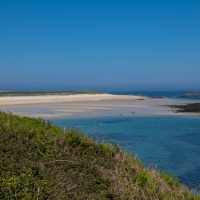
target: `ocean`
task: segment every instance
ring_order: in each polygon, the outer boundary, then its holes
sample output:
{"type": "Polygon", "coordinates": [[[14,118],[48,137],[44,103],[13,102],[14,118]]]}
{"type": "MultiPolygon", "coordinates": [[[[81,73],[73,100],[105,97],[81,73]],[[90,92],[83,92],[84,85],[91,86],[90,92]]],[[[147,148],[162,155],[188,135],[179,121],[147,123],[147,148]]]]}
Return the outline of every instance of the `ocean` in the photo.
{"type": "MultiPolygon", "coordinates": [[[[181,183],[187,186],[196,192],[200,190],[199,186],[200,182],[200,116],[114,116],[116,117],[106,116],[107,117],[67,118],[58,118],[52,119],[54,125],[58,125],[64,128],[74,128],[82,131],[92,137],[101,141],[119,142],[124,150],[132,153],[133,155],[137,155],[147,167],[155,168],[158,170],[163,170],[180,179],[181,183]]],[[[165,96],[162,94],[157,92],[147,93],[145,95],[158,96],[165,96]]],[[[167,98],[177,98],[175,94],[168,92],[167,98]]],[[[118,92],[118,94],[129,94],[125,92],[122,93],[118,92]]],[[[196,102],[200,102],[200,99],[195,99],[196,102]]],[[[146,93],[138,92],[139,94],[143,95],[146,93]]],[[[137,94],[137,93],[129,93],[130,94],[137,94]]]]}

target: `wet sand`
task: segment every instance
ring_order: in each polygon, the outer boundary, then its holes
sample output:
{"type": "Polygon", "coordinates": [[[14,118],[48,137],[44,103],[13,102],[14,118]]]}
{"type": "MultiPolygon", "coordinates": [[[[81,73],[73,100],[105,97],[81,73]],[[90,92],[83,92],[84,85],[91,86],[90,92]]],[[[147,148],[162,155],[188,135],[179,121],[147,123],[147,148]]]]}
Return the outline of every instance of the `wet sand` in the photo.
{"type": "Polygon", "coordinates": [[[173,113],[177,109],[167,107],[162,105],[175,105],[183,103],[177,100],[171,99],[154,99],[145,97],[129,95],[116,95],[106,94],[90,95],[79,95],[57,96],[52,96],[12,97],[0,97],[0,110],[7,112],[11,112],[18,115],[25,116],[46,118],[67,117],[86,117],[109,116],[116,116],[120,115],[124,116],[143,115],[147,116],[156,115],[197,115],[194,113],[173,113]]]}

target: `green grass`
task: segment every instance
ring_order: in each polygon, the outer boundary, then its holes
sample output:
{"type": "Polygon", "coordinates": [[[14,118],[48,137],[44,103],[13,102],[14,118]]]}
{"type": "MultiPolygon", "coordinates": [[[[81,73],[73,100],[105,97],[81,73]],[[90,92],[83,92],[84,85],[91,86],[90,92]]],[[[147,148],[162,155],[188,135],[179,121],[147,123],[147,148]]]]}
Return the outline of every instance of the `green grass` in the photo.
{"type": "Polygon", "coordinates": [[[0,89],[0,93],[5,93],[9,91],[1,90],[0,89]]]}
{"type": "Polygon", "coordinates": [[[53,95],[67,95],[84,94],[105,94],[105,92],[85,90],[81,90],[79,91],[69,91],[53,92],[12,92],[4,91],[0,91],[0,97],[3,96],[36,96],[53,95]]]}
{"type": "Polygon", "coordinates": [[[21,199],[33,200],[53,199],[102,200],[111,199],[115,200],[148,199],[178,200],[182,199],[189,200],[195,200],[200,199],[200,197],[190,193],[188,188],[181,186],[178,180],[165,173],[150,169],[146,169],[142,162],[132,155],[123,151],[118,144],[112,146],[109,142],[105,143],[99,143],[74,129],[64,130],[56,126],[52,126],[51,122],[45,122],[44,120],[17,116],[0,112],[0,200],[21,199]]]}

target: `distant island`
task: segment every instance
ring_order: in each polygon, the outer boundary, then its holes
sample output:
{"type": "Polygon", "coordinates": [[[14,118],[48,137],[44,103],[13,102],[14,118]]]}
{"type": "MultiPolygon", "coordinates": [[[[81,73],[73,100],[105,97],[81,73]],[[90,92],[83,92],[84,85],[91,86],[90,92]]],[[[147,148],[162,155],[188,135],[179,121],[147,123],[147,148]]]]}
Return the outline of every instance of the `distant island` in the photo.
{"type": "Polygon", "coordinates": [[[186,94],[182,94],[178,95],[178,97],[182,97],[185,98],[183,97],[187,98],[189,97],[190,98],[196,98],[200,97],[200,93],[187,93],[186,94]]]}

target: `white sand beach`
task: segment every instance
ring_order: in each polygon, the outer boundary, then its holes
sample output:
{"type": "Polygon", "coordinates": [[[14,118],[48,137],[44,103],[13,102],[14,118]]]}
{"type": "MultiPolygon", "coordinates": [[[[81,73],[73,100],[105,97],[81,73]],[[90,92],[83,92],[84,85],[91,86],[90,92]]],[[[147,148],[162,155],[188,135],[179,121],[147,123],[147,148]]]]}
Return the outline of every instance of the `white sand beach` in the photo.
{"type": "Polygon", "coordinates": [[[9,105],[15,105],[40,104],[55,103],[74,102],[86,102],[93,101],[112,100],[134,100],[144,98],[146,99],[147,97],[136,96],[132,95],[122,95],[102,94],[80,94],[78,95],[54,95],[34,96],[18,96],[10,97],[4,96],[6,97],[0,97],[0,106],[9,105]]]}
{"type": "Polygon", "coordinates": [[[174,113],[174,109],[167,107],[162,105],[170,105],[179,104],[183,102],[171,99],[154,99],[142,96],[126,95],[99,94],[80,94],[78,95],[60,95],[38,96],[27,96],[5,97],[0,97],[0,110],[7,112],[11,112],[18,115],[24,116],[39,117],[44,118],[67,117],[82,117],[109,116],[115,116],[120,115],[124,116],[137,115],[184,115],[186,114],[180,113],[174,113]]]}

